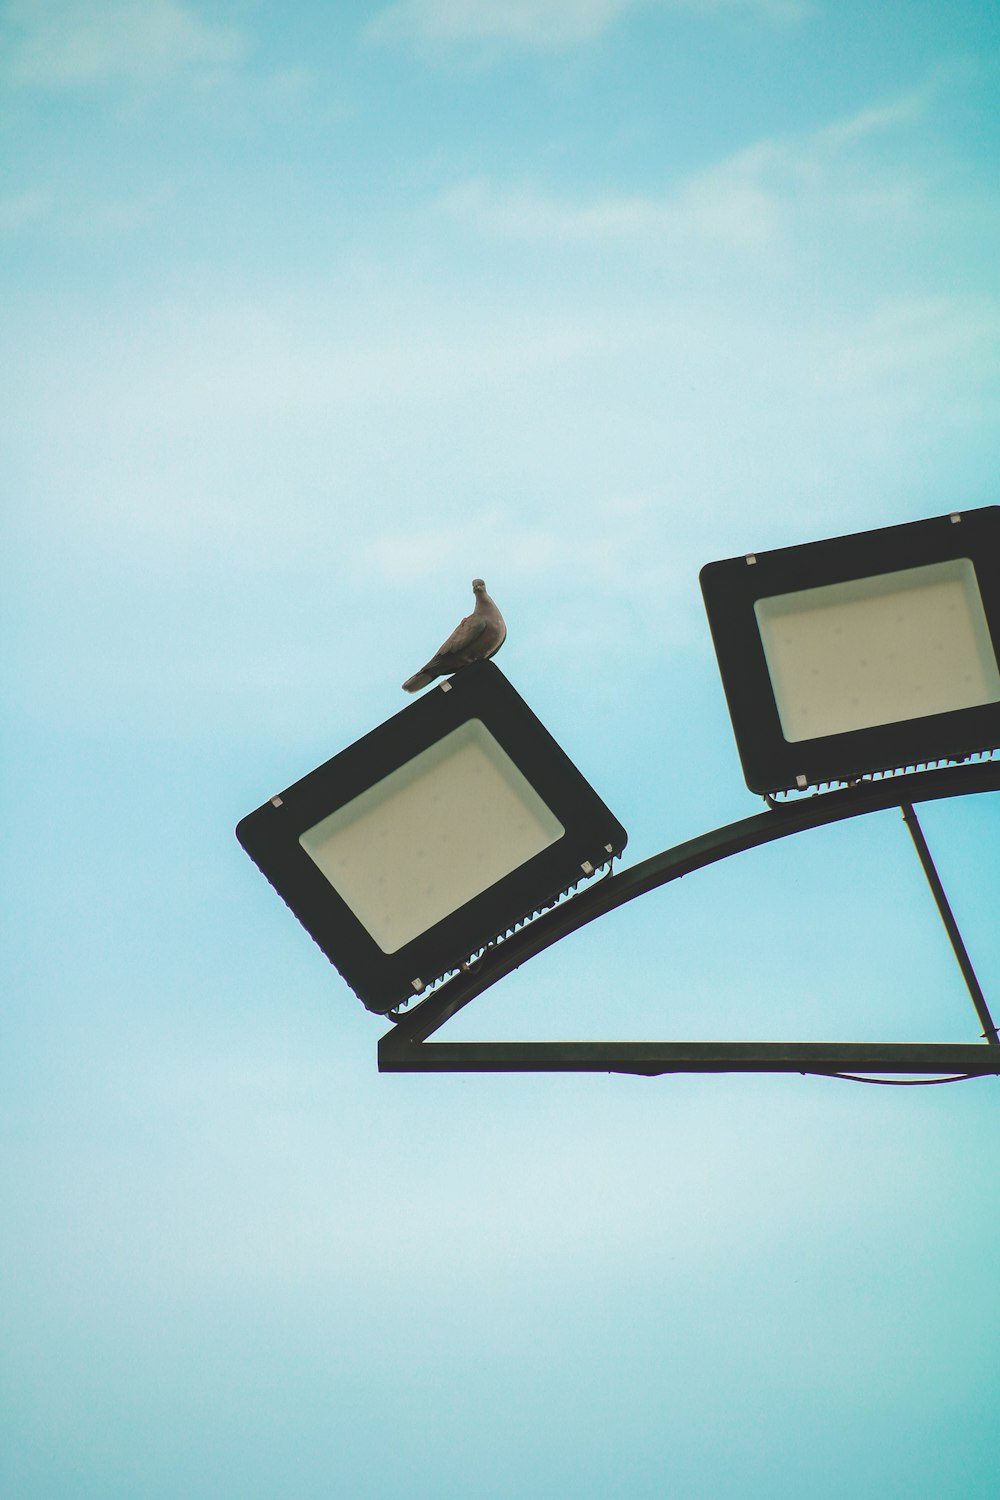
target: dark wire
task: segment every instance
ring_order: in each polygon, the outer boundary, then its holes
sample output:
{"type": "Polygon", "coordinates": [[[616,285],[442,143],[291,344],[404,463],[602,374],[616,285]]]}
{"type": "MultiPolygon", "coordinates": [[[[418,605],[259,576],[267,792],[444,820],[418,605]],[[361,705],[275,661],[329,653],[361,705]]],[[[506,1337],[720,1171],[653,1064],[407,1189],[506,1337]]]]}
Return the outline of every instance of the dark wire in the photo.
{"type": "Polygon", "coordinates": [[[813,1072],[811,1076],[825,1077],[881,1086],[929,1086],[954,1083],[979,1078],[993,1076],[989,1074],[970,1074],[924,1079],[891,1079],[849,1074],[841,1072],[813,1072]]]}

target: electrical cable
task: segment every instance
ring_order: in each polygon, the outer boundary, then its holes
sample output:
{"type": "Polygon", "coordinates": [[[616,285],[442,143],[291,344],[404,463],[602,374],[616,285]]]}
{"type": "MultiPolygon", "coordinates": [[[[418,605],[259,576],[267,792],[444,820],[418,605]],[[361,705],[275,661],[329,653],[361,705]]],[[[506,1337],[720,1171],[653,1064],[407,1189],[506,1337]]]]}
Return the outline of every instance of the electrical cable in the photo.
{"type": "Polygon", "coordinates": [[[967,1074],[925,1079],[895,1079],[866,1076],[836,1072],[817,1072],[806,1072],[801,1076],[816,1076],[884,1086],[931,1086],[941,1084],[947,1084],[979,1078],[994,1076],[990,1074],[967,1074]]]}

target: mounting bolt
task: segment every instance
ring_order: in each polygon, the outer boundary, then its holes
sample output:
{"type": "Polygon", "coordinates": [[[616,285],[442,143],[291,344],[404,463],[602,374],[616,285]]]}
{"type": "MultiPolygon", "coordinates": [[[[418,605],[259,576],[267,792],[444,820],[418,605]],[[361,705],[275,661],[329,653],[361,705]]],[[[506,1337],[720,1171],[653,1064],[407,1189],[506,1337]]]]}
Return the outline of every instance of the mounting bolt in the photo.
{"type": "Polygon", "coordinates": [[[800,789],[805,789],[808,785],[808,780],[806,776],[800,773],[796,777],[796,787],[800,789]]]}
{"type": "Polygon", "coordinates": [[[279,796],[275,795],[270,800],[272,805],[277,808],[283,806],[283,799],[279,796]]]}
{"type": "Polygon", "coordinates": [[[752,553],[746,555],[745,560],[748,566],[756,564],[757,560],[756,555],[752,553]]]}
{"type": "Polygon", "coordinates": [[[949,519],[952,524],[956,524],[960,523],[962,518],[960,513],[951,513],[949,519]]]}
{"type": "Polygon", "coordinates": [[[411,981],[411,985],[414,991],[418,994],[422,992],[425,987],[424,982],[419,978],[415,978],[411,981]]]}
{"type": "Polygon", "coordinates": [[[584,874],[588,876],[594,874],[594,867],[591,862],[585,861],[581,863],[581,868],[584,874]]]}
{"type": "Polygon", "coordinates": [[[448,680],[444,680],[440,685],[440,690],[443,692],[452,691],[452,683],[448,680]]]}

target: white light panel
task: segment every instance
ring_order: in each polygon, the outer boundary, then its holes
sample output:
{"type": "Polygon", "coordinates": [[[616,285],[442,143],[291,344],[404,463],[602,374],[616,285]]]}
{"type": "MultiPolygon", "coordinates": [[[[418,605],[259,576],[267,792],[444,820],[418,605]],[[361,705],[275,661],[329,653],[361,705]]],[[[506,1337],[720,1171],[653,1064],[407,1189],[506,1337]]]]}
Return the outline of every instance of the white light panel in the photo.
{"type": "Polygon", "coordinates": [[[970,559],[958,559],[757,600],[755,612],[784,737],[791,743],[1000,701],[1000,677],[973,565],[970,559]]]}
{"type": "Polygon", "coordinates": [[[301,845],[386,955],[394,952],[564,836],[565,829],[483,723],[472,718],[299,836],[301,845]]]}

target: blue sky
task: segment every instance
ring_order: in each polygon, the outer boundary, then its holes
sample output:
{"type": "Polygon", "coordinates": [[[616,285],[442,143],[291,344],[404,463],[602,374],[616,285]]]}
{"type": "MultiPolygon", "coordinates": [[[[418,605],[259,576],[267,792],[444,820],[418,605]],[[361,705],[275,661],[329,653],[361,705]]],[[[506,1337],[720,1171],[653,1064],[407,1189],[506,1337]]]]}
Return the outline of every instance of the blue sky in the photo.
{"type": "MultiPolygon", "coordinates": [[[[237,818],[404,706],[399,687],[470,605],[469,579],[484,575],[511,627],[499,664],[630,831],[629,862],[760,807],[743,785],[696,581],[706,560],[997,502],[1000,319],[999,24],[991,6],[842,0],[400,0],[400,4],[10,0],[0,8],[0,275],[5,882],[0,1478],[22,1500],[483,1496],[983,1500],[996,1494],[998,1137],[995,1083],[892,1091],[820,1079],[410,1078],[375,1074],[379,1022],[364,1011],[235,844],[237,818]]],[[[542,956],[463,1013],[453,1035],[976,1039],[976,1024],[898,813],[887,813],[745,856],[642,900],[542,956]]],[[[928,807],[922,820],[988,995],[1000,993],[996,796],[928,807]]]]}

